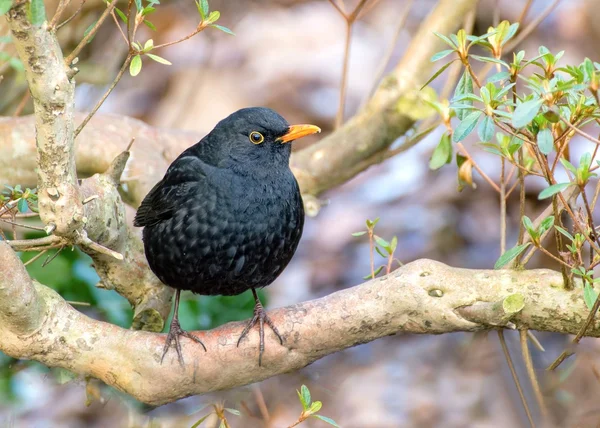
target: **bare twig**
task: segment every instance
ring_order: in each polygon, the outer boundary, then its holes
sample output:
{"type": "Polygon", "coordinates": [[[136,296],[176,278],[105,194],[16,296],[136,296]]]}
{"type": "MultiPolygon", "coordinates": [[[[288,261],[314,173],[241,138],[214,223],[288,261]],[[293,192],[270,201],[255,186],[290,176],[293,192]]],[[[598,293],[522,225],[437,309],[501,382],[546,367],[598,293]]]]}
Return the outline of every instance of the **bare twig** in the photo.
{"type": "Polygon", "coordinates": [[[527,340],[527,330],[519,330],[521,347],[523,358],[534,393],[544,421],[548,421],[548,413],[544,398],[535,372],[527,340]]]}
{"type": "Polygon", "coordinates": [[[500,342],[506,361],[511,372],[512,377],[518,392],[525,411],[531,427],[536,427],[530,410],[527,401],[523,392],[521,384],[508,349],[504,335],[504,329],[498,329],[498,335],[500,342]]]}
{"type": "Polygon", "coordinates": [[[95,35],[108,16],[110,15],[119,0],[112,0],[110,4],[108,4],[106,8],[98,20],[92,28],[84,37],[71,53],[65,60],[65,64],[70,65],[73,61],[79,54],[81,51],[89,42],[95,35]]]}
{"type": "Polygon", "coordinates": [[[57,30],[68,24],[70,22],[80,13],[86,1],[87,0],[81,0],[81,1],[78,7],[72,15],[56,27],[57,30]]]}

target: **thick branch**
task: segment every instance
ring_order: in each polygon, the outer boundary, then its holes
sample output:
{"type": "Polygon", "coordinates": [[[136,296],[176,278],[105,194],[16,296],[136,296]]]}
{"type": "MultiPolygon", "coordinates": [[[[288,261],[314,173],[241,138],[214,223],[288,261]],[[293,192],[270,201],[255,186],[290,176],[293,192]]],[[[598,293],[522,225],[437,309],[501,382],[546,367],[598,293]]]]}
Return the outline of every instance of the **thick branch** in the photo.
{"type": "Polygon", "coordinates": [[[47,23],[38,26],[31,24],[27,16],[28,2],[20,2],[7,13],[7,18],[16,49],[25,67],[25,73],[34,104],[37,152],[37,180],[40,215],[45,224],[54,224],[55,234],[63,236],[72,236],[82,225],[82,205],[79,196],[76,173],[73,128],[74,94],[74,82],[69,79],[68,70],[63,62],[62,52],[54,34],[48,30],[47,23]]]}
{"type": "MultiPolygon", "coordinates": [[[[88,318],[75,310],[49,288],[36,284],[35,305],[20,308],[23,316],[38,311],[42,301],[46,310],[39,317],[44,320],[41,326],[34,322],[27,331],[16,332],[11,324],[0,323],[0,350],[13,357],[37,360],[48,366],[63,367],[81,374],[94,376],[146,403],[160,405],[186,396],[230,388],[262,380],[275,375],[299,369],[328,354],[382,337],[402,332],[437,334],[460,331],[475,331],[496,328],[499,321],[513,323],[522,328],[576,334],[588,312],[580,289],[573,291],[563,290],[561,273],[548,270],[522,271],[498,271],[457,269],[429,260],[421,260],[406,265],[388,276],[311,301],[272,311],[270,315],[285,338],[284,346],[280,346],[271,333],[267,337],[267,345],[262,367],[257,366],[258,333],[254,330],[238,349],[235,345],[243,323],[230,323],[214,330],[196,333],[208,348],[207,353],[200,347],[186,340],[182,344],[186,366],[181,368],[174,353],[169,353],[164,363],[159,362],[165,335],[124,329],[88,318]],[[498,316],[498,307],[484,302],[506,302],[506,296],[513,300],[515,294],[522,296],[525,305],[521,308],[520,300],[504,305],[503,313],[511,316],[498,316]],[[471,318],[469,306],[476,307],[471,318]]],[[[12,289],[31,288],[29,279],[14,278],[15,282],[4,286],[1,292],[5,295],[12,289]]],[[[588,330],[588,335],[600,337],[600,320],[588,330]]],[[[11,251],[6,245],[0,245],[0,253],[3,261],[11,251]]]]}

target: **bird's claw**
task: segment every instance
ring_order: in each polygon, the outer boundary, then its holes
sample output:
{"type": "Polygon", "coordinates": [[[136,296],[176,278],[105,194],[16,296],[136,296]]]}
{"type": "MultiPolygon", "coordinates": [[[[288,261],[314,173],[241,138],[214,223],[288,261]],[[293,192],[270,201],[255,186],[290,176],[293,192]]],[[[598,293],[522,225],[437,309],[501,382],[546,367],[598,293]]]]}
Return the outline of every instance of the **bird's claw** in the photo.
{"type": "Polygon", "coordinates": [[[252,327],[258,322],[259,324],[259,335],[260,339],[259,350],[259,366],[262,366],[262,358],[265,346],[264,337],[264,324],[266,323],[273,331],[279,340],[281,345],[283,345],[283,338],[274,324],[264,309],[260,301],[257,301],[254,309],[254,313],[253,317],[243,330],[238,340],[237,344],[238,348],[242,340],[249,332],[252,327]]]}
{"type": "Polygon", "coordinates": [[[179,362],[182,367],[184,366],[184,360],[182,354],[181,345],[179,337],[183,336],[202,345],[206,353],[207,349],[201,340],[192,334],[188,332],[183,330],[180,325],[177,318],[174,318],[171,324],[168,335],[166,339],[161,358],[161,363],[162,365],[165,356],[174,341],[175,343],[175,348],[177,352],[179,362]]]}

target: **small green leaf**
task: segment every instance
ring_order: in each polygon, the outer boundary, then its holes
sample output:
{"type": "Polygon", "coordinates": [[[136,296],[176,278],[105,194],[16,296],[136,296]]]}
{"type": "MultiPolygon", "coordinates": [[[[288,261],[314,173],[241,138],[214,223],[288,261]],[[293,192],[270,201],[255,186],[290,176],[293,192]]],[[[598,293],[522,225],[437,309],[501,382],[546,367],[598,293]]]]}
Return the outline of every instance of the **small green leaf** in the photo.
{"type": "Polygon", "coordinates": [[[538,113],[543,103],[543,99],[533,99],[522,103],[517,106],[513,114],[512,123],[515,128],[520,128],[524,127],[530,123],[535,117],[538,113]]]}
{"type": "Polygon", "coordinates": [[[506,71],[501,71],[489,77],[486,81],[488,83],[494,83],[499,81],[506,80],[510,78],[510,73],[506,71]]]}
{"type": "Polygon", "coordinates": [[[538,132],[537,137],[537,143],[541,153],[547,155],[553,150],[554,146],[554,141],[552,133],[549,128],[543,128],[538,132]]]}
{"type": "MultiPolygon", "coordinates": [[[[375,270],[373,275],[374,275],[375,278],[382,270],[384,266],[382,265],[375,270]]],[[[373,277],[370,273],[369,275],[364,276],[363,279],[367,280],[368,279],[372,279],[373,277]]],[[[381,253],[380,254],[383,256],[381,253]]]]}
{"type": "Polygon", "coordinates": [[[192,425],[191,428],[197,428],[213,413],[210,413],[201,418],[192,425]]]}
{"type": "Polygon", "coordinates": [[[568,231],[561,227],[557,225],[554,225],[555,229],[568,238],[572,241],[574,240],[574,238],[568,231]]]}
{"type": "Polygon", "coordinates": [[[472,131],[475,127],[482,113],[479,111],[475,111],[468,114],[457,127],[453,134],[453,138],[452,138],[454,142],[459,142],[466,138],[472,131]]]}
{"type": "Polygon", "coordinates": [[[212,24],[211,26],[215,28],[219,29],[219,30],[231,35],[235,36],[235,34],[233,31],[226,27],[216,24],[212,24]]]}
{"type": "Polygon", "coordinates": [[[302,385],[301,390],[302,397],[303,401],[306,405],[306,407],[310,406],[311,402],[311,395],[309,389],[304,385],[302,385]]]}
{"type": "Polygon", "coordinates": [[[359,232],[355,232],[351,234],[354,237],[358,237],[362,236],[366,234],[366,231],[361,231],[359,232]]]}
{"type": "Polygon", "coordinates": [[[436,53],[436,54],[432,56],[430,60],[431,62],[435,62],[449,55],[454,52],[455,52],[455,50],[449,49],[448,50],[444,50],[436,53]]]}
{"type": "Polygon", "coordinates": [[[442,73],[452,64],[459,59],[455,59],[447,63],[438,70],[432,77],[428,79],[426,83],[420,88],[421,90],[427,86],[434,80],[442,73]]]}
{"type": "Polygon", "coordinates": [[[115,7],[114,9],[117,14],[125,24],[128,24],[128,19],[127,17],[119,8],[115,7]]]}
{"type": "Polygon", "coordinates": [[[432,170],[436,170],[447,164],[451,163],[452,159],[452,147],[451,143],[450,136],[446,131],[442,136],[437,146],[434,150],[431,157],[429,164],[429,168],[432,170]]]}
{"type": "Polygon", "coordinates": [[[12,6],[13,0],[0,0],[0,16],[1,16],[8,12],[12,6]]]}
{"type": "Polygon", "coordinates": [[[200,4],[200,9],[199,9],[203,20],[205,20],[207,16],[209,13],[209,7],[208,0],[200,0],[199,6],[200,4]]]}
{"type": "Polygon", "coordinates": [[[542,191],[538,196],[538,200],[542,200],[550,197],[564,190],[573,184],[574,183],[567,182],[569,183],[558,183],[550,186],[542,191]]]}
{"type": "Polygon", "coordinates": [[[483,120],[479,123],[478,130],[478,135],[482,142],[487,142],[491,141],[494,135],[494,131],[495,127],[494,125],[493,118],[490,116],[485,115],[483,120]]]}
{"type": "Polygon", "coordinates": [[[456,44],[447,37],[437,32],[433,32],[435,36],[436,36],[439,38],[451,47],[453,48],[457,48],[456,44]]]}
{"type": "Polygon", "coordinates": [[[218,11],[211,11],[209,15],[207,20],[209,24],[211,24],[217,21],[220,17],[220,12],[218,11]]]}
{"type": "Polygon", "coordinates": [[[333,419],[320,415],[312,415],[310,416],[321,420],[335,427],[337,427],[339,428],[339,426],[333,419]]]}
{"type": "Polygon", "coordinates": [[[589,283],[585,282],[584,289],[584,300],[588,309],[592,309],[598,297],[598,292],[597,292],[591,287],[589,283]]]}
{"type": "Polygon", "coordinates": [[[514,259],[524,251],[530,244],[529,242],[524,244],[514,247],[508,250],[503,254],[500,257],[496,262],[493,269],[499,269],[503,267],[514,259]]]}
{"type": "Polygon", "coordinates": [[[142,1],[143,0],[135,0],[136,9],[139,11],[143,10],[142,1]]]}
{"type": "Polygon", "coordinates": [[[145,43],[143,49],[145,51],[151,50],[154,46],[154,43],[152,39],[148,39],[145,43]]]}
{"type": "Polygon", "coordinates": [[[43,0],[31,0],[29,12],[30,12],[30,19],[32,24],[36,26],[41,26],[46,19],[46,14],[44,2],[43,0]]]}
{"type": "Polygon", "coordinates": [[[238,416],[241,416],[241,412],[239,410],[231,408],[224,408],[224,410],[231,414],[238,416]]]}
{"type": "Polygon", "coordinates": [[[382,238],[376,235],[375,236],[375,242],[379,245],[385,249],[389,248],[390,245],[389,242],[382,238]]]}
{"type": "MultiPolygon", "coordinates": [[[[84,32],[84,37],[88,37],[87,36],[94,27],[98,21],[96,20],[89,25],[84,32]]],[[[95,38],[95,35],[94,35],[86,42],[89,43],[95,38]]]]}
{"type": "MultiPolygon", "coordinates": [[[[458,83],[454,93],[454,98],[457,98],[466,94],[473,94],[473,82],[471,77],[466,69],[458,83]]],[[[457,116],[461,121],[467,116],[469,112],[465,110],[457,111],[457,116]]],[[[466,102],[467,105],[473,105],[473,102],[466,102]]]]}
{"type": "Polygon", "coordinates": [[[27,211],[28,209],[28,207],[27,200],[22,198],[20,199],[19,200],[17,206],[19,212],[23,213],[27,211]]]}
{"type": "MultiPolygon", "coordinates": [[[[577,169],[567,160],[561,157],[560,160],[561,164],[568,170],[575,175],[577,174],[577,169]]],[[[600,165],[600,160],[599,163],[600,165]]]]}
{"type": "Polygon", "coordinates": [[[136,55],[132,60],[130,66],[130,75],[134,77],[138,75],[140,72],[142,68],[142,60],[140,55],[136,55]]]}
{"type": "Polygon", "coordinates": [[[375,250],[381,257],[386,258],[387,258],[387,255],[383,253],[381,249],[379,249],[381,248],[377,246],[376,245],[375,250]]]}
{"type": "Polygon", "coordinates": [[[154,24],[147,20],[144,20],[143,23],[149,28],[154,31],[156,31],[156,28],[154,24]]]}
{"type": "Polygon", "coordinates": [[[167,65],[171,65],[173,64],[169,61],[157,55],[148,53],[146,56],[159,63],[167,65]]]}
{"type": "Polygon", "coordinates": [[[311,404],[311,405],[308,412],[312,414],[314,414],[318,412],[322,407],[322,402],[318,401],[316,401],[311,404]]]}

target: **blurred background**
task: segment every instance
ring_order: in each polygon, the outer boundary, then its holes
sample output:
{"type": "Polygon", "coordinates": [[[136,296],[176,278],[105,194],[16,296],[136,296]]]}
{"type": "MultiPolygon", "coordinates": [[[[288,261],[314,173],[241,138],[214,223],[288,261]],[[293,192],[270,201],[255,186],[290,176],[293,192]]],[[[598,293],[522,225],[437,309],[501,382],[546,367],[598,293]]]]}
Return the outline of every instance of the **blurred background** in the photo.
{"type": "MultiPolygon", "coordinates": [[[[342,427],[519,427],[528,423],[495,334],[451,334],[440,336],[396,335],[326,357],[301,371],[226,392],[188,398],[159,408],[151,409],[97,382],[89,382],[63,370],[48,369],[36,363],[17,361],[0,354],[0,426],[30,427],[189,426],[209,411],[208,405],[221,402],[243,413],[229,418],[232,427],[283,427],[295,422],[301,410],[295,390],[306,383],[315,399],[323,402],[322,414],[332,418],[342,427]]],[[[337,111],[346,29],[344,20],[327,0],[210,0],[211,9],[221,11],[219,23],[234,30],[236,37],[210,29],[185,42],[162,50],[159,54],[174,64],[167,66],[145,60],[139,77],[125,75],[99,112],[134,116],[154,126],[196,131],[199,140],[216,122],[239,108],[256,105],[272,107],[293,123],[312,123],[331,133],[337,111]]],[[[499,255],[498,199],[494,191],[476,175],[477,189],[457,190],[456,167],[451,165],[432,173],[426,163],[441,134],[442,128],[410,150],[375,167],[321,197],[327,202],[317,217],[307,220],[304,236],[294,260],[280,278],[264,292],[268,307],[277,307],[311,299],[361,283],[369,271],[369,248],[365,237],[351,237],[351,233],[364,229],[365,220],[380,217],[376,233],[387,239],[398,236],[397,258],[404,263],[420,258],[431,258],[451,265],[472,268],[491,268],[499,255]]],[[[436,1],[370,0],[367,11],[353,27],[345,115],[350,118],[369,96],[384,71],[394,68],[419,25],[436,1]],[[399,25],[407,6],[411,6],[404,25],[399,25]]],[[[600,427],[600,384],[594,364],[600,362],[600,348],[596,340],[584,340],[576,355],[551,376],[541,373],[567,345],[569,336],[537,334],[547,351],[532,351],[552,411],[563,426],[600,427]]],[[[93,317],[129,327],[132,313],[126,301],[114,292],[96,289],[97,277],[87,257],[78,251],[63,251],[53,262],[42,268],[43,258],[27,266],[31,274],[70,301],[83,303],[76,307],[93,317]]],[[[596,18],[600,0],[571,0],[561,2],[516,49],[524,49],[531,58],[542,44],[553,52],[566,50],[561,64],[579,64],[586,56],[597,62],[600,57],[600,22],[596,18]]],[[[127,52],[113,23],[108,21],[80,56],[76,102],[78,111],[89,111],[111,83],[127,52]]],[[[210,298],[185,295],[180,314],[184,329],[204,329],[252,316],[252,295],[210,298]]],[[[180,38],[193,31],[199,20],[194,3],[188,0],[165,0],[152,20],[158,31],[145,30],[141,39],[153,37],[156,44],[180,38]]],[[[0,57],[0,70],[6,79],[0,87],[0,115],[31,114],[31,102],[24,97],[27,87],[18,65],[0,57]]],[[[526,0],[480,0],[472,34],[484,34],[495,19],[518,21],[526,0]]],[[[100,0],[86,0],[81,13],[57,33],[66,52],[70,52],[105,7],[100,0]]],[[[474,147],[475,140],[466,143],[477,162],[492,177],[499,175],[499,160],[474,147]]],[[[525,378],[516,334],[506,333],[518,372],[525,378]]],[[[523,24],[528,24],[553,2],[548,0],[534,0],[523,24]]],[[[511,211],[509,202],[509,247],[516,241],[518,213],[511,211]]],[[[538,190],[531,180],[528,212],[536,215],[538,190]]],[[[547,259],[535,258],[530,266],[554,267],[547,259]]],[[[301,426],[324,427],[325,423],[312,419],[301,426]]],[[[535,401],[525,379],[525,392],[532,406],[535,401]]],[[[46,0],[46,10],[53,13],[57,2],[46,0]]],[[[0,37],[7,34],[6,24],[0,17],[0,37]]],[[[12,53],[10,44],[0,44],[4,52],[12,53]]],[[[306,138],[295,149],[316,141],[306,138]]],[[[65,16],[79,7],[75,0],[65,16]]],[[[357,2],[346,0],[348,10],[357,2]]],[[[443,81],[433,87],[440,91],[443,81]]]]}

